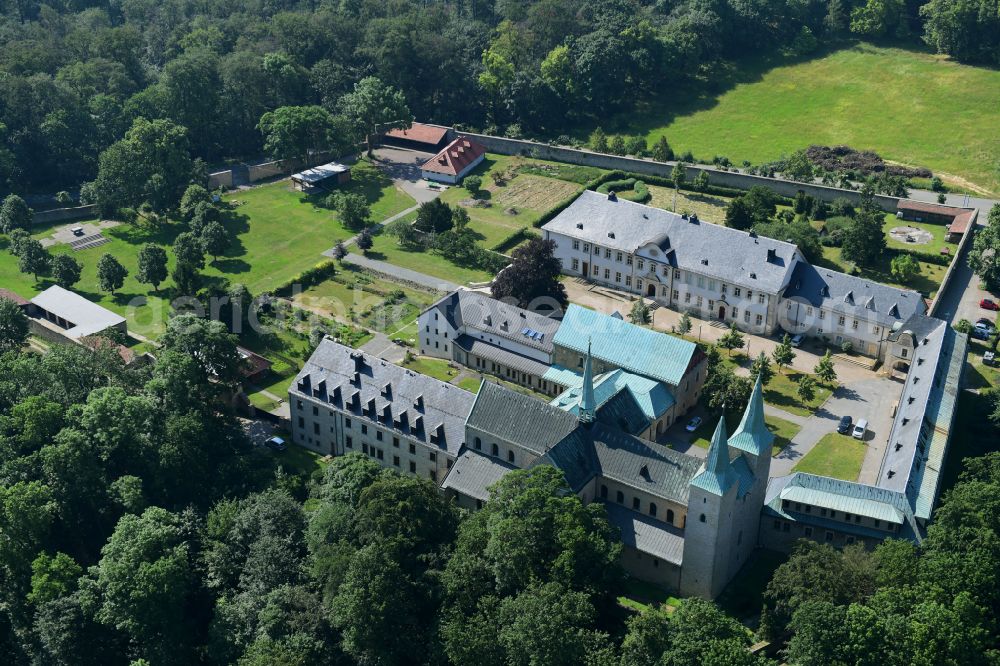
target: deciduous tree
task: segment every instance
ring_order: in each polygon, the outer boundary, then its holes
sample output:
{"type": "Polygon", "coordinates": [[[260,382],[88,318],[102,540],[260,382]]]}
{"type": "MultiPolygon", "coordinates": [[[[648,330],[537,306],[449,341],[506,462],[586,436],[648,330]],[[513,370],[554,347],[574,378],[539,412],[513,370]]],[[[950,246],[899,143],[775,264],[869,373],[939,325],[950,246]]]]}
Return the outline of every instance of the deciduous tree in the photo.
{"type": "Polygon", "coordinates": [[[21,349],[27,341],[29,328],[27,317],[18,305],[9,299],[0,297],[0,354],[10,351],[21,349]]]}
{"type": "Polygon", "coordinates": [[[29,230],[32,220],[32,211],[20,196],[13,194],[9,194],[4,199],[2,205],[0,205],[0,232],[8,234],[15,229],[29,230]]]}
{"type": "Polygon", "coordinates": [[[102,291],[109,292],[113,294],[124,285],[124,280],[129,274],[126,268],[110,253],[105,253],[100,258],[97,265],[97,271],[99,286],[102,291]]]}
{"type": "Polygon", "coordinates": [[[376,77],[371,76],[363,79],[354,85],[352,92],[346,94],[338,101],[338,107],[360,136],[364,136],[370,156],[372,149],[372,139],[380,130],[384,131],[392,127],[409,127],[412,121],[412,115],[402,92],[384,83],[376,77]]]}
{"type": "Polygon", "coordinates": [[[168,273],[167,268],[167,254],[163,247],[150,243],[144,245],[140,250],[137,257],[138,266],[137,279],[140,283],[150,284],[154,287],[154,291],[158,291],[158,285],[166,279],[168,273]]]}
{"type": "Polygon", "coordinates": [[[18,265],[20,272],[33,275],[37,283],[40,275],[47,273],[51,267],[51,256],[46,248],[37,240],[32,238],[28,238],[18,243],[18,265]]]}
{"type": "Polygon", "coordinates": [[[55,256],[52,260],[52,275],[57,284],[62,287],[68,289],[77,283],[81,279],[82,271],[82,265],[75,259],[69,255],[61,254],[55,256]]]}
{"type": "Polygon", "coordinates": [[[513,299],[522,307],[536,307],[541,304],[540,300],[548,300],[547,305],[564,308],[568,301],[564,285],[560,282],[561,262],[554,255],[554,242],[535,237],[513,251],[511,264],[496,277],[491,288],[492,297],[499,299],[513,299]]]}

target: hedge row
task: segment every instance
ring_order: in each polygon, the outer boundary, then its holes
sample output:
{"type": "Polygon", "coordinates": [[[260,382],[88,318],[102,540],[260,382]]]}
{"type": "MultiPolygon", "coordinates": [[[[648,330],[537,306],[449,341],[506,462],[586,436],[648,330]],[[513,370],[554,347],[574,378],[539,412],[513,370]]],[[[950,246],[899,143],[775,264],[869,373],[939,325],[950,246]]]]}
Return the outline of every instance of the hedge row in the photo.
{"type": "Polygon", "coordinates": [[[647,186],[643,181],[635,178],[627,178],[627,179],[607,181],[598,186],[596,190],[598,193],[607,194],[613,190],[619,198],[639,203],[646,203],[650,198],[650,194],[647,186]]]}
{"type": "Polygon", "coordinates": [[[327,260],[315,265],[315,266],[300,273],[280,284],[273,290],[276,295],[286,295],[291,292],[294,285],[299,284],[303,289],[320,283],[332,277],[337,271],[337,265],[332,261],[327,260]]]}
{"type": "Polygon", "coordinates": [[[943,255],[904,248],[887,248],[887,253],[890,257],[902,254],[908,254],[919,261],[942,266],[949,266],[954,256],[954,252],[947,255],[943,255]]]}
{"type": "Polygon", "coordinates": [[[537,235],[530,231],[528,227],[522,227],[507,236],[490,248],[492,251],[504,254],[518,245],[522,242],[537,235]]]}

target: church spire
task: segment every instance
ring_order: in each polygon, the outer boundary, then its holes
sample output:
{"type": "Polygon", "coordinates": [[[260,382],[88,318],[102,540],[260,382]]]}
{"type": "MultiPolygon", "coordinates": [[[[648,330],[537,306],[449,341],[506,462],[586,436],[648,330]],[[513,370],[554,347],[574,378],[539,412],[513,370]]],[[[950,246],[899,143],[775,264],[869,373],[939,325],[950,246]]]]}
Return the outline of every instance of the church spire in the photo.
{"type": "Polygon", "coordinates": [[[692,479],[691,484],[704,490],[723,496],[737,479],[737,474],[730,461],[724,411],[717,425],[710,444],[704,470],[692,479]]]}
{"type": "Polygon", "coordinates": [[[584,362],[584,370],[582,390],[582,394],[579,409],[579,420],[587,425],[595,420],[596,402],[594,391],[591,354],[591,343],[588,338],[588,347],[584,362]]]}
{"type": "Polygon", "coordinates": [[[761,379],[759,373],[753,391],[740,423],[734,434],[729,440],[729,445],[757,456],[770,456],[771,446],[774,440],[774,435],[767,427],[765,422],[763,394],[761,379]]]}

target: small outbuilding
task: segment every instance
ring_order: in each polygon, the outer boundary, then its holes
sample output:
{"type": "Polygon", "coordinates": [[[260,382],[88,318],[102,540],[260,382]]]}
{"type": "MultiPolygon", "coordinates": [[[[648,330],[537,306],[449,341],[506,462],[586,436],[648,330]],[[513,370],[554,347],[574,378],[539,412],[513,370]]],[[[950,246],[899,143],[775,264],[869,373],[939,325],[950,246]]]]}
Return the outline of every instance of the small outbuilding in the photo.
{"type": "Polygon", "coordinates": [[[383,145],[434,153],[440,151],[447,142],[448,128],[418,123],[412,123],[410,127],[403,129],[393,129],[385,133],[382,139],[383,145]]]}
{"type": "Polygon", "coordinates": [[[350,167],[336,162],[329,163],[310,168],[294,174],[290,177],[294,188],[303,191],[324,185],[334,184],[339,185],[349,182],[351,178],[350,167]]]}
{"type": "Polygon", "coordinates": [[[897,205],[897,217],[904,220],[937,224],[948,225],[947,241],[957,243],[967,231],[975,215],[975,210],[910,200],[900,199],[897,205]]]}
{"type": "Polygon", "coordinates": [[[458,137],[440,152],[421,166],[421,174],[424,179],[451,184],[455,184],[459,182],[484,160],[486,151],[484,147],[471,139],[464,137],[458,137]]]}
{"type": "Polygon", "coordinates": [[[43,320],[49,324],[49,328],[55,328],[63,337],[75,341],[90,335],[96,335],[114,329],[127,335],[127,328],[125,318],[69,290],[53,285],[30,300],[35,310],[33,317],[37,320],[43,320]]]}

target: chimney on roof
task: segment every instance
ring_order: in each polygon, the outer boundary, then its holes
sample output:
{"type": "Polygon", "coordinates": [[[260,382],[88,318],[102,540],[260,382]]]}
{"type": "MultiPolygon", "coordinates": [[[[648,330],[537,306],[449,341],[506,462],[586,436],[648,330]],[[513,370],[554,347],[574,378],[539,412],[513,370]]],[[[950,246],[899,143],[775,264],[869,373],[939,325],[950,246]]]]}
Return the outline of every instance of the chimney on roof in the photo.
{"type": "Polygon", "coordinates": [[[612,190],[610,190],[607,197],[608,201],[616,202],[618,199],[616,193],[612,190]]]}
{"type": "Polygon", "coordinates": [[[701,264],[704,265],[708,265],[708,263],[709,263],[707,258],[703,258],[702,260],[701,258],[701,264]]]}
{"type": "Polygon", "coordinates": [[[750,277],[751,279],[755,279],[757,278],[756,273],[752,272],[750,273],[750,277]]]}
{"type": "Polygon", "coordinates": [[[382,414],[383,421],[387,423],[392,423],[392,415],[391,404],[387,404],[383,407],[382,414]]]}
{"type": "Polygon", "coordinates": [[[616,238],[615,237],[615,233],[613,231],[609,231],[607,234],[608,237],[612,239],[616,238]]]}
{"type": "Polygon", "coordinates": [[[693,213],[692,214],[688,220],[692,223],[697,223],[700,221],[697,215],[698,214],[693,213]]]}
{"type": "Polygon", "coordinates": [[[767,255],[766,262],[773,262],[777,259],[776,250],[770,247],[767,251],[767,255]]]}

